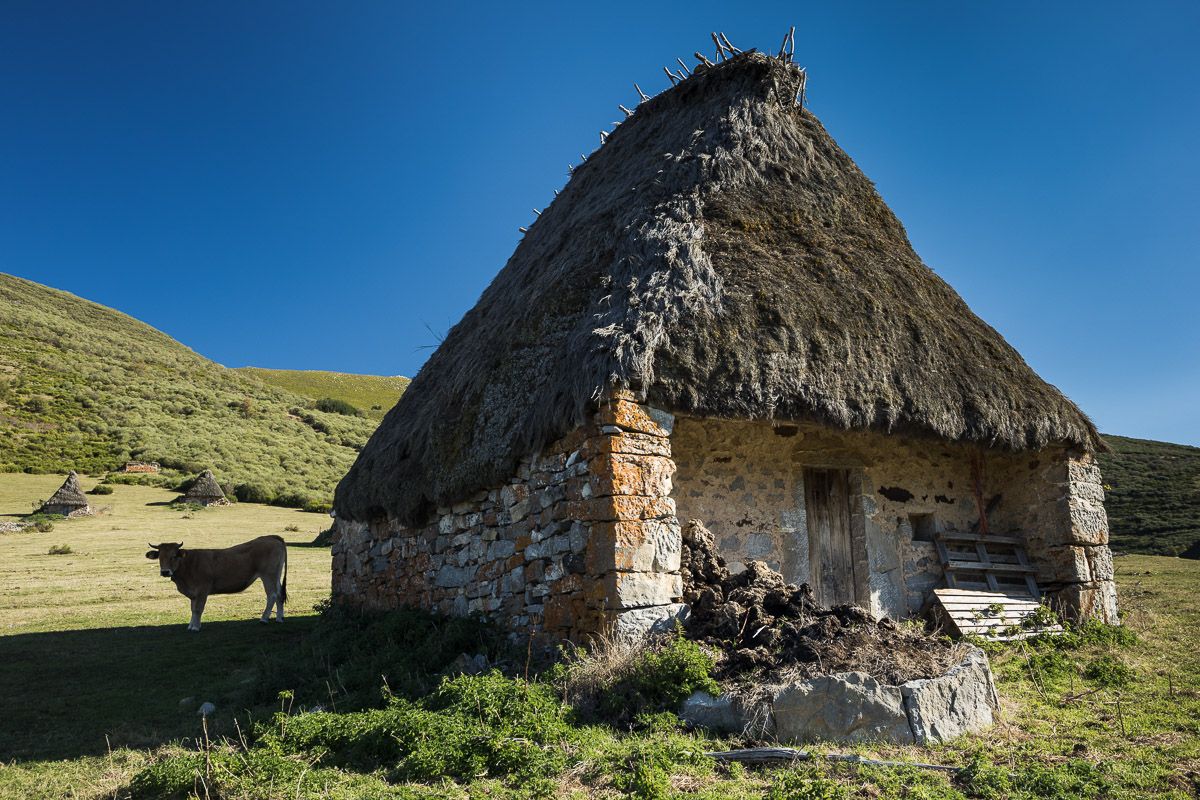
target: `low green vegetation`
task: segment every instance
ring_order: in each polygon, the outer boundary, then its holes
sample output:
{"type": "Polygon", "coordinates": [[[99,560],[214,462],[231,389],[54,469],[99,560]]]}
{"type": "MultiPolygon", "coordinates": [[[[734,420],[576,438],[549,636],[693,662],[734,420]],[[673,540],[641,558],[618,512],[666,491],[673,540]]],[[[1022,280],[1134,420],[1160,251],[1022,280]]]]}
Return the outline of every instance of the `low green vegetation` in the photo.
{"type": "MultiPolygon", "coordinates": [[[[256,496],[297,506],[330,502],[333,489],[376,426],[375,419],[318,410],[312,398],[282,389],[245,372],[227,369],[200,356],[164,334],[119,312],[44,286],[0,274],[0,472],[64,473],[70,469],[95,474],[120,468],[127,460],[158,461],[168,472],[164,479],[177,481],[209,467],[223,485],[252,487],[256,496]]],[[[128,479],[149,482],[160,476],[137,475],[128,479]]]]}
{"type": "Polygon", "coordinates": [[[393,407],[410,383],[408,377],[363,375],[313,370],[283,370],[246,367],[235,371],[255,377],[263,382],[315,401],[321,410],[352,415],[363,415],[378,422],[393,407]],[[322,403],[329,407],[321,409],[322,403]]]}
{"type": "Polygon", "coordinates": [[[1112,546],[1117,550],[1166,555],[1184,555],[1200,559],[1200,448],[1115,436],[1104,436],[1112,451],[1099,456],[1106,492],[1106,509],[1109,516],[1112,546]]]}

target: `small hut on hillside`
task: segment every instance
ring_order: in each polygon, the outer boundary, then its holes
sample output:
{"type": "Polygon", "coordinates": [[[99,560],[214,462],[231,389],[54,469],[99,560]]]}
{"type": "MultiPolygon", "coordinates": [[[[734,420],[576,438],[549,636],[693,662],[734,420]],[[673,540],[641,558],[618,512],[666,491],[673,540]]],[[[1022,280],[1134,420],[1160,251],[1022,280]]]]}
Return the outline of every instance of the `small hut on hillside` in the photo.
{"type": "Polygon", "coordinates": [[[211,470],[207,469],[198,476],[184,494],[179,498],[180,502],[200,504],[204,506],[219,505],[228,505],[229,503],[222,489],[216,480],[211,470]]]}
{"type": "Polygon", "coordinates": [[[530,227],[506,266],[446,338],[375,433],[336,490],[333,592],[336,601],[380,607],[415,605],[454,614],[480,613],[524,634],[577,640],[608,626],[634,632],[681,613],[681,521],[702,520],[732,568],[762,560],[793,582],[809,584],[824,604],[853,603],[895,619],[919,613],[939,586],[1046,596],[1069,617],[1117,620],[1102,484],[1092,454],[1104,445],[1090,419],[1037,373],[915,254],[903,227],[866,177],[800,101],[805,75],[789,58],[750,51],[695,68],[633,110],[530,227]]]}
{"type": "Polygon", "coordinates": [[[84,516],[92,513],[88,499],[81,489],[77,473],[72,470],[58,490],[41,506],[38,513],[60,515],[65,517],[84,516]]]}

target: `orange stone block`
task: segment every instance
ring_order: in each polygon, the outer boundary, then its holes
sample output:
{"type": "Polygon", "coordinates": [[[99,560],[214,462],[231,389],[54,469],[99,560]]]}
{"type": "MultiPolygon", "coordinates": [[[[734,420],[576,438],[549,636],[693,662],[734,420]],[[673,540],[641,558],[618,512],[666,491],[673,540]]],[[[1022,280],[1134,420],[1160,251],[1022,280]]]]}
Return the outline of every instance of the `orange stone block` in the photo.
{"type": "Polygon", "coordinates": [[[615,454],[596,458],[589,464],[591,492],[596,496],[619,495],[640,495],[650,497],[661,497],[669,495],[672,487],[671,480],[675,470],[674,462],[668,457],[615,454]]]}
{"type": "Polygon", "coordinates": [[[600,407],[596,414],[595,421],[600,425],[615,425],[627,431],[633,431],[666,438],[670,432],[663,428],[651,417],[646,408],[628,400],[616,399],[600,407]]]}

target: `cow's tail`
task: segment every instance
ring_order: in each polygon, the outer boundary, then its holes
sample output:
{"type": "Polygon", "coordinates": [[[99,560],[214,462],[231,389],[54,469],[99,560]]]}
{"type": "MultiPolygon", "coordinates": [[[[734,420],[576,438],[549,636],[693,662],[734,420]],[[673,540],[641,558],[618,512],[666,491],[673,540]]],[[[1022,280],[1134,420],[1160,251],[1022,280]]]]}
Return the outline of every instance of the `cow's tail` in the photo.
{"type": "Polygon", "coordinates": [[[284,549],[283,573],[280,585],[280,593],[279,602],[280,606],[285,605],[288,599],[287,590],[287,563],[288,559],[286,543],[284,549]]]}

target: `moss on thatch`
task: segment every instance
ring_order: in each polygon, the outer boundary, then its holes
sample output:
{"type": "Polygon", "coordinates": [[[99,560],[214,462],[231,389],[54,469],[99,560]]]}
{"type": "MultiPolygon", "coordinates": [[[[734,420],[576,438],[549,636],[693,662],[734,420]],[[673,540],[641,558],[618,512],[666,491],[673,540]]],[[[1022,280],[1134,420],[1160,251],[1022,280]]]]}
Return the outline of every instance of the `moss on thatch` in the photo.
{"type": "Polygon", "coordinates": [[[226,500],[226,496],[210,470],[206,469],[193,482],[181,498],[185,501],[195,500],[200,501],[226,500]]]}
{"type": "Polygon", "coordinates": [[[836,427],[911,432],[1022,450],[1058,441],[1090,448],[1099,442],[1093,424],[1055,388],[1045,382],[915,254],[901,225],[866,178],[812,115],[793,102],[800,74],[792,63],[751,52],[705,69],[643,104],[579,167],[554,203],[534,222],[505,267],[440,346],[369,442],[337,490],[335,505],[340,516],[365,519],[385,511],[409,523],[421,523],[434,504],[446,504],[513,475],[519,458],[574,428],[613,386],[628,387],[656,406],[682,413],[753,419],[816,420],[836,427]]]}
{"type": "MultiPolygon", "coordinates": [[[[72,470],[60,488],[43,504],[42,511],[49,509],[74,508],[81,509],[89,506],[89,501],[81,489],[77,473],[72,470]]],[[[52,513],[61,513],[59,510],[52,513]]]]}

